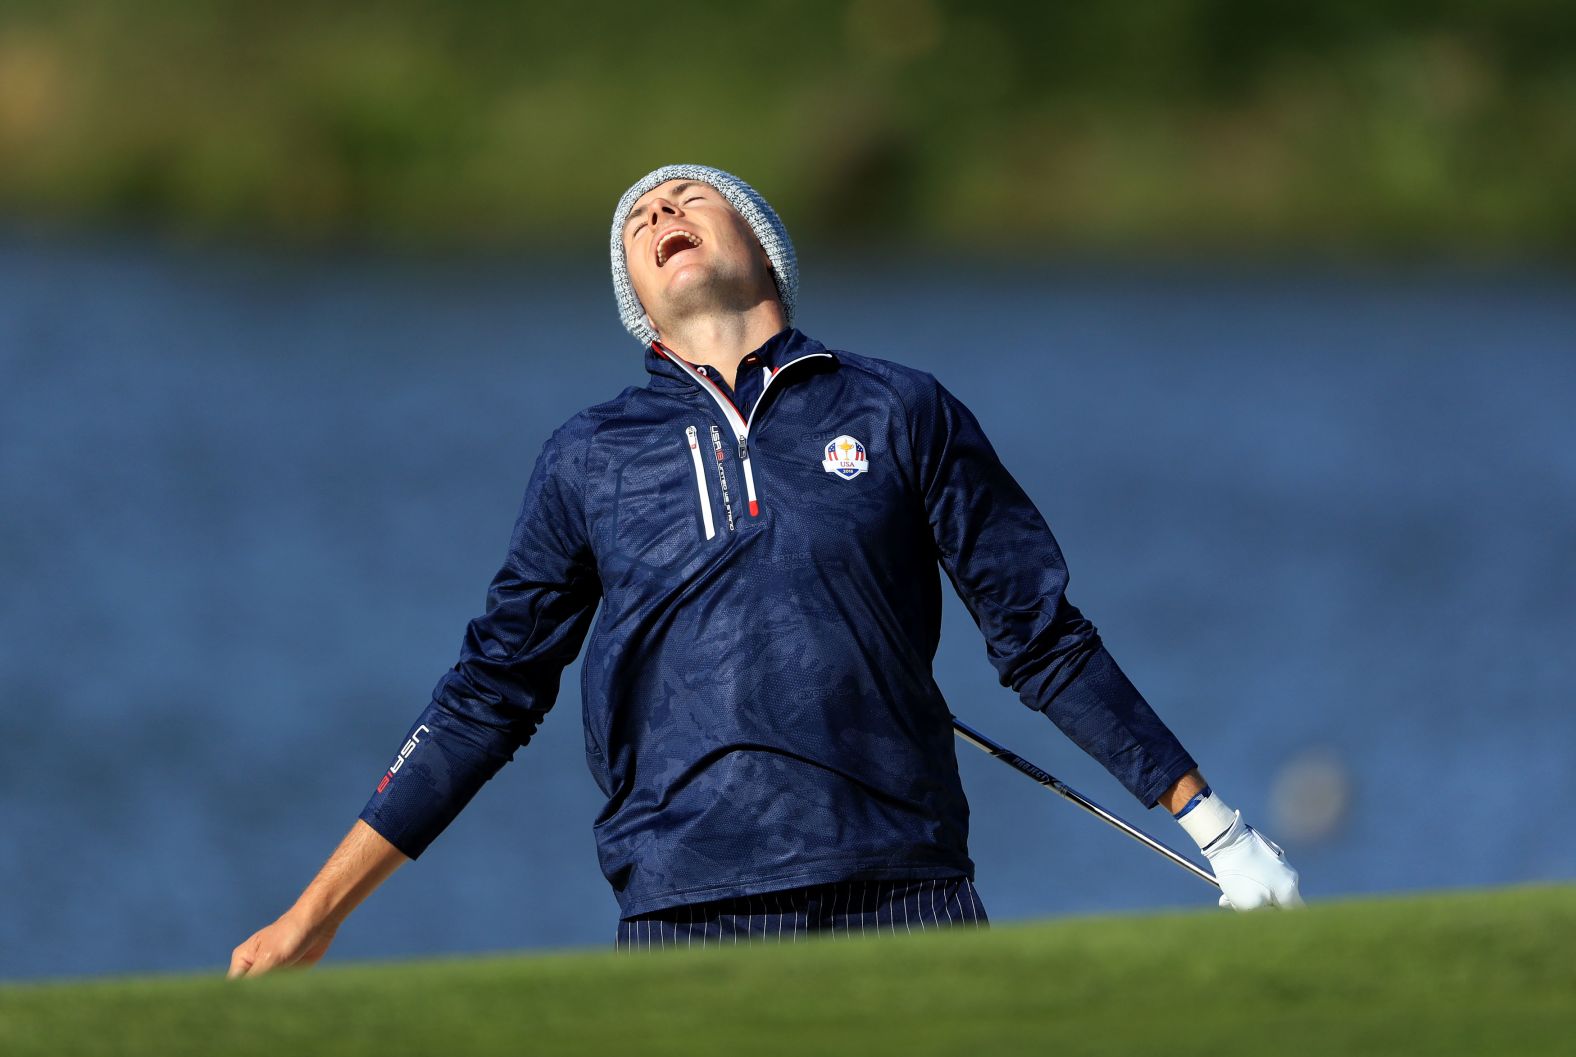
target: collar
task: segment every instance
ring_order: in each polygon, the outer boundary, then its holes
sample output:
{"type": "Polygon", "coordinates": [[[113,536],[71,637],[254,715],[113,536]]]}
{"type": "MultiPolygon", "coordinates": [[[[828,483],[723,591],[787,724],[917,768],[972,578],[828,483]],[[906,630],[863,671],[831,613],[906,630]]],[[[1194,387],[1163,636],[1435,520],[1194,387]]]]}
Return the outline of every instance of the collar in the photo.
{"type": "MultiPolygon", "coordinates": [[[[740,361],[752,354],[774,370],[792,360],[811,353],[827,351],[821,342],[790,326],[779,331],[751,353],[747,353],[740,361]]],[[[672,359],[679,355],[657,340],[647,346],[644,358],[646,368],[651,376],[651,387],[658,388],[692,387],[696,380],[672,359]]],[[[697,366],[685,360],[691,369],[697,366]]]]}

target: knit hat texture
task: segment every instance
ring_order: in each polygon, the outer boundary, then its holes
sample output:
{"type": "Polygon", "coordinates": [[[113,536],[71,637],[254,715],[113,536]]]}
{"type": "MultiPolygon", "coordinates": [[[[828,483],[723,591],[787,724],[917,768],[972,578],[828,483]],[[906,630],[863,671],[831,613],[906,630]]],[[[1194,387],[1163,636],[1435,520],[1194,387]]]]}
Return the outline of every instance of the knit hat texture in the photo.
{"type": "Polygon", "coordinates": [[[633,288],[623,245],[623,227],[634,204],[639,197],[662,183],[677,179],[695,180],[711,186],[744,218],[768,256],[788,326],[792,326],[798,287],[798,267],[794,247],[779,217],[762,196],[741,179],[720,169],[701,165],[675,164],[663,166],[647,174],[628,189],[620,199],[614,213],[611,234],[611,258],[613,286],[623,324],[642,345],[650,345],[657,337],[633,288]]]}

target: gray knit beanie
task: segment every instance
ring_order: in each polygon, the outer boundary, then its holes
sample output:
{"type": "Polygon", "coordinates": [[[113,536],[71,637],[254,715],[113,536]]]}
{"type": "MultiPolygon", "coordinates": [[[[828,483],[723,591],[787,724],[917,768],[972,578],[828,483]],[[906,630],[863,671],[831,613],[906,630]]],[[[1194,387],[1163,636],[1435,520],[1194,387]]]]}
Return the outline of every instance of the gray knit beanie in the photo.
{"type": "Polygon", "coordinates": [[[656,340],[657,334],[646,321],[645,311],[632,287],[623,245],[623,226],[635,202],[648,191],[669,180],[688,179],[704,183],[716,189],[749,225],[768,257],[787,323],[792,326],[798,286],[798,268],[794,247],[779,217],[762,196],[741,179],[720,169],[699,165],[674,164],[661,167],[646,175],[628,189],[620,199],[614,213],[611,235],[611,257],[613,285],[623,325],[645,346],[656,340]]]}

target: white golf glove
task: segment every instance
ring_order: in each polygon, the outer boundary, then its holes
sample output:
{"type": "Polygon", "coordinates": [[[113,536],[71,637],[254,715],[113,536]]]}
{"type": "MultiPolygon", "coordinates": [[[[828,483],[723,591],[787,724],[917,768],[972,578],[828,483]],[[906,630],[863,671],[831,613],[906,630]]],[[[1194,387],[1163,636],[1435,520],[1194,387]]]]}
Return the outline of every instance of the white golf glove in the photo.
{"type": "Polygon", "coordinates": [[[1270,906],[1286,908],[1305,906],[1299,891],[1299,874],[1288,862],[1282,849],[1259,833],[1242,819],[1240,811],[1230,809],[1206,787],[1206,791],[1187,806],[1177,821],[1192,836],[1210,862],[1222,892],[1219,902],[1220,907],[1244,911],[1270,906]]]}
{"type": "Polygon", "coordinates": [[[1299,874],[1288,862],[1282,849],[1241,819],[1241,812],[1236,811],[1231,827],[1204,851],[1223,892],[1219,900],[1220,907],[1246,911],[1268,906],[1288,908],[1305,906],[1299,891],[1299,874]]]}

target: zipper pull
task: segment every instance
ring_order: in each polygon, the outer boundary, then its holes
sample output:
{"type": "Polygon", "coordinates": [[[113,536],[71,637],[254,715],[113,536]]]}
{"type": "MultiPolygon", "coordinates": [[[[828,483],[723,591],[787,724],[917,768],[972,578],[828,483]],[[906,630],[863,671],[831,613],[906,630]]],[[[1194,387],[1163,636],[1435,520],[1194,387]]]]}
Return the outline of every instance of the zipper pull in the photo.
{"type": "Polygon", "coordinates": [[[749,459],[749,457],[746,439],[745,435],[738,435],[738,454],[741,461],[749,459]]]}

